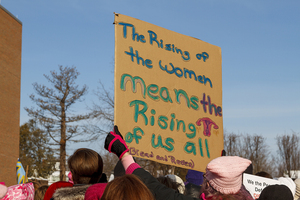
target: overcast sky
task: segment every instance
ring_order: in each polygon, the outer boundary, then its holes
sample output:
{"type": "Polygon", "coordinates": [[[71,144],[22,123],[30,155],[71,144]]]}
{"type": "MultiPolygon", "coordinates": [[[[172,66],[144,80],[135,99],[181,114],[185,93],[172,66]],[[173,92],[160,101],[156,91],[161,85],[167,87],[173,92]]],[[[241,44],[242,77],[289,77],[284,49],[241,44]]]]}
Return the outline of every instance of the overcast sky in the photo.
{"type": "MultiPolygon", "coordinates": [[[[24,108],[34,106],[30,101],[29,96],[33,91],[32,82],[47,83],[42,74],[49,74],[50,70],[58,70],[58,65],[69,66],[76,66],[81,74],[78,79],[78,85],[86,84],[89,88],[89,93],[85,98],[85,104],[90,105],[95,97],[92,93],[97,88],[99,80],[108,88],[113,88],[114,28],[114,12],[130,16],[162,27],[183,34],[199,39],[222,48],[223,110],[223,125],[226,132],[257,134],[266,137],[271,150],[275,152],[275,136],[285,133],[300,132],[300,66],[299,62],[300,46],[300,0],[294,0],[225,0],[188,0],[184,1],[174,0],[159,0],[145,1],[123,0],[89,0],[85,1],[71,0],[2,0],[1,4],[23,23],[22,52],[21,110],[20,124],[24,123],[29,119],[24,108]]],[[[95,144],[81,144],[99,151],[103,147],[95,144]]],[[[68,150],[71,154],[78,146],[68,146],[68,150]]],[[[85,106],[78,106],[84,111],[85,106]]]]}

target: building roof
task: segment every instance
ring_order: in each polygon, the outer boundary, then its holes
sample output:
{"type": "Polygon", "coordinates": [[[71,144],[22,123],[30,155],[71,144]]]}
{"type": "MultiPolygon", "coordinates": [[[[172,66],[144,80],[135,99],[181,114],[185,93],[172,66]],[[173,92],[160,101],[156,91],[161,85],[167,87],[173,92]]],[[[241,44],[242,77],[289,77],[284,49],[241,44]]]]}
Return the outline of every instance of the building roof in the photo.
{"type": "Polygon", "coordinates": [[[22,22],[16,17],[5,8],[0,4],[0,8],[12,17],[19,23],[22,25],[22,22]]]}

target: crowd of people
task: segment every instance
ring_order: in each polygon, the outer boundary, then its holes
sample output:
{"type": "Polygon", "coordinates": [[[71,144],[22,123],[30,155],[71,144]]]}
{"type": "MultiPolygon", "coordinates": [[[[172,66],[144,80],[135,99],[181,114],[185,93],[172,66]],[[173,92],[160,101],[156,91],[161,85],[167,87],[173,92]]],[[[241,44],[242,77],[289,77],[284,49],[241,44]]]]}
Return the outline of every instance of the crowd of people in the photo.
{"type": "MultiPolygon", "coordinates": [[[[127,146],[116,125],[114,130],[107,135],[104,146],[106,150],[117,155],[120,160],[117,166],[122,168],[122,173],[115,173],[115,177],[112,181],[108,182],[103,170],[103,161],[100,155],[91,149],[83,148],[76,150],[68,160],[68,166],[70,170],[68,182],[60,181],[54,183],[50,185],[36,186],[32,183],[29,183],[7,187],[0,183],[0,199],[5,200],[95,200],[180,200],[254,200],[242,183],[243,173],[248,173],[251,168],[251,161],[237,156],[221,156],[208,163],[205,173],[197,172],[190,169],[187,175],[185,184],[180,178],[175,175],[171,175],[156,178],[139,166],[128,152],[127,146]]],[[[288,184],[283,184],[269,185],[263,189],[258,199],[263,200],[300,200],[300,179],[291,182],[290,179],[288,184]]],[[[257,176],[272,178],[267,172],[258,172],[257,176]]]]}

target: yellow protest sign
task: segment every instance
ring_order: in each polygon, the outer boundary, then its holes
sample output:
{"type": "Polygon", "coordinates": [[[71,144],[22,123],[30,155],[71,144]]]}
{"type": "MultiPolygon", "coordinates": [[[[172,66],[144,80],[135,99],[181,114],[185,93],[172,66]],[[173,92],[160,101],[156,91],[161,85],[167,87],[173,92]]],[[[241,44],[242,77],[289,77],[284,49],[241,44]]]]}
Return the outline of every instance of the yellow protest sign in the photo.
{"type": "Polygon", "coordinates": [[[174,32],[134,18],[119,14],[115,14],[115,123],[118,127],[129,147],[130,153],[134,156],[152,160],[162,163],[195,170],[204,171],[206,166],[209,161],[221,155],[223,147],[223,131],[221,55],[221,48],[197,39],[174,32]]]}

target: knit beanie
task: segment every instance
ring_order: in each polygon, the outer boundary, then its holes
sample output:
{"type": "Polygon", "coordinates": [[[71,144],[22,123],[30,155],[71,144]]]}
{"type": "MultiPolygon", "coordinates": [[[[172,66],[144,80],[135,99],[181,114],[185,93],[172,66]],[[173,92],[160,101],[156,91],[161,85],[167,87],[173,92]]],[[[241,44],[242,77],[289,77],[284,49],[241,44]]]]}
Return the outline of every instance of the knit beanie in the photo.
{"type": "Polygon", "coordinates": [[[196,185],[202,185],[203,181],[203,172],[195,171],[196,170],[191,170],[189,169],[187,173],[185,179],[186,177],[186,180],[188,183],[192,183],[196,185]]]}
{"type": "Polygon", "coordinates": [[[223,156],[212,160],[207,166],[206,169],[206,178],[211,186],[216,190],[222,193],[223,194],[234,194],[238,192],[241,188],[242,184],[242,174],[247,168],[251,163],[251,161],[237,156],[223,156]]]}
{"type": "Polygon", "coordinates": [[[289,188],[285,185],[270,185],[266,187],[262,190],[262,191],[258,199],[259,200],[293,200],[293,196],[292,193],[289,188]]]}

